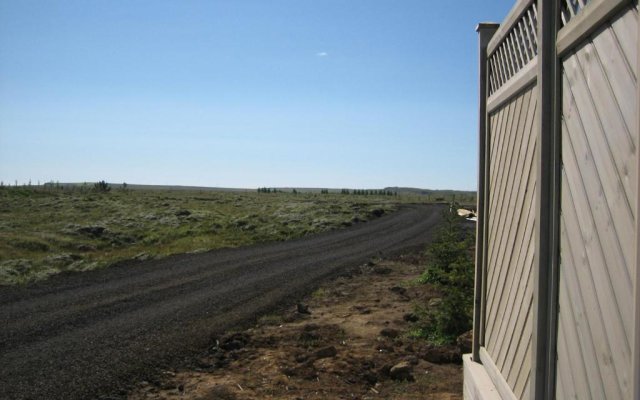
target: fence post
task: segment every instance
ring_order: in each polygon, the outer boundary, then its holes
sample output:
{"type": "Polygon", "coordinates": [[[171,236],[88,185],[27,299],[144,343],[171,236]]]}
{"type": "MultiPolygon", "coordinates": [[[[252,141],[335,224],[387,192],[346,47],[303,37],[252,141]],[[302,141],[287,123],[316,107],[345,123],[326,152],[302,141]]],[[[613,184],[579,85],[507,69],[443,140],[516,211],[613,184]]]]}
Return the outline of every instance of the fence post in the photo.
{"type": "MultiPolygon", "coordinates": [[[[640,214],[640,195],[636,194],[636,210],[635,214],[636,224],[636,245],[635,276],[634,288],[635,296],[634,316],[635,320],[634,337],[632,344],[632,374],[633,382],[631,390],[632,392],[631,398],[635,400],[640,400],[640,214]]],[[[636,82],[636,123],[637,123],[635,135],[640,139],[640,82],[636,82]]],[[[636,155],[638,164],[637,171],[638,171],[636,184],[638,189],[640,189],[640,151],[636,148],[636,155]]],[[[640,52],[638,50],[636,64],[636,77],[640,70],[640,52]]],[[[640,26],[638,26],[637,42],[635,46],[640,46],[640,26]]]]}
{"type": "Polygon", "coordinates": [[[561,172],[561,137],[560,120],[562,103],[560,74],[561,70],[557,52],[557,34],[560,24],[560,7],[559,0],[538,0],[538,91],[539,111],[536,165],[537,171],[536,214],[533,311],[531,389],[530,399],[535,400],[555,399],[557,316],[559,265],[559,231],[561,172]]]}
{"type": "Polygon", "coordinates": [[[475,268],[474,305],[472,359],[479,363],[479,349],[484,343],[484,313],[486,268],[484,260],[485,243],[484,239],[486,220],[486,206],[485,198],[488,194],[487,184],[489,162],[487,141],[489,140],[486,108],[488,92],[487,46],[500,24],[490,23],[480,23],[476,29],[479,35],[479,159],[477,207],[476,242],[475,268]]]}

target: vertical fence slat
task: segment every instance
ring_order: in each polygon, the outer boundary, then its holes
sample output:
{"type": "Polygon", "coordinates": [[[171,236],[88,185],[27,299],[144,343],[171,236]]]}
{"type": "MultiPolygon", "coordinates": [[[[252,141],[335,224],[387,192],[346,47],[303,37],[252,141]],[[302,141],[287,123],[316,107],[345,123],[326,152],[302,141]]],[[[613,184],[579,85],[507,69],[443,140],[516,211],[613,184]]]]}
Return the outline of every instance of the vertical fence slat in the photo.
{"type": "Polygon", "coordinates": [[[521,43],[522,39],[521,33],[519,30],[519,24],[514,27],[514,36],[516,40],[516,48],[517,52],[520,62],[520,69],[524,67],[527,64],[528,60],[526,60],[524,56],[522,51],[522,47],[521,43]]]}
{"type": "Polygon", "coordinates": [[[516,43],[517,37],[515,31],[515,26],[514,29],[509,36],[509,39],[512,51],[512,57],[515,61],[516,66],[516,70],[518,71],[524,66],[523,62],[519,56],[517,45],[517,41],[516,43]]]}
{"type": "Polygon", "coordinates": [[[531,62],[532,57],[529,52],[528,49],[528,45],[527,41],[526,32],[524,28],[523,27],[523,23],[521,19],[518,23],[519,36],[521,41],[521,51],[522,51],[525,62],[524,63],[525,65],[529,63],[530,60],[531,62]]]}
{"type": "Polygon", "coordinates": [[[488,68],[487,55],[487,46],[491,38],[499,26],[498,24],[485,23],[478,26],[480,63],[479,68],[479,164],[477,205],[478,215],[476,238],[476,262],[474,296],[473,338],[472,351],[472,358],[475,362],[480,360],[479,351],[481,344],[481,332],[484,328],[482,310],[484,301],[482,280],[484,267],[483,263],[485,242],[484,229],[486,217],[485,212],[485,198],[487,172],[486,168],[487,140],[488,126],[487,122],[486,101],[488,97],[487,76],[491,82],[492,69],[488,68]]]}
{"type": "MultiPolygon", "coordinates": [[[[636,182],[637,186],[635,211],[636,235],[635,247],[636,245],[635,259],[634,300],[635,298],[634,313],[635,324],[634,331],[634,339],[632,347],[632,373],[631,398],[635,400],[640,400],[640,155],[638,155],[636,182]]],[[[632,133],[640,140],[640,82],[637,81],[640,74],[640,51],[637,51],[637,56],[635,68],[636,84],[636,132],[632,133]]],[[[636,49],[640,44],[640,20],[637,27],[636,49]]]]}

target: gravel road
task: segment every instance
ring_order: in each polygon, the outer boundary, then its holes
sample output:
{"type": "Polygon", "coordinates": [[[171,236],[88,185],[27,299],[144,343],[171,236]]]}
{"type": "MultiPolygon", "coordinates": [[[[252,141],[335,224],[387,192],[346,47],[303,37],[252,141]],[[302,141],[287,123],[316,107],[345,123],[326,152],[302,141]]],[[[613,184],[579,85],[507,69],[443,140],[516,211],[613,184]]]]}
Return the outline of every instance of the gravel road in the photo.
{"type": "Polygon", "coordinates": [[[151,378],[160,370],[185,363],[209,344],[215,336],[226,330],[250,324],[258,316],[286,304],[291,304],[320,283],[378,255],[387,255],[427,243],[440,218],[441,206],[408,206],[392,214],[346,229],[290,241],[176,256],[158,260],[116,266],[103,270],[57,276],[47,281],[25,287],[0,287],[0,399],[82,399],[123,397],[132,382],[151,378]]]}

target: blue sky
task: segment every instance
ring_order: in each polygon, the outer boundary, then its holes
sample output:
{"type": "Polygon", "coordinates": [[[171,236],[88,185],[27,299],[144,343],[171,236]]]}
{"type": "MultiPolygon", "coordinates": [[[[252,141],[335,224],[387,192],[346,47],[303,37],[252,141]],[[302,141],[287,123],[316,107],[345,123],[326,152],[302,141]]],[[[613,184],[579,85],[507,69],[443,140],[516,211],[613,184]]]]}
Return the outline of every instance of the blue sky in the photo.
{"type": "Polygon", "coordinates": [[[33,181],[90,182],[104,179],[111,182],[239,187],[275,186],[372,188],[397,186],[475,190],[477,154],[477,36],[474,29],[479,21],[501,21],[511,8],[512,0],[435,1],[431,0],[225,0],[193,1],[56,1],[0,0],[0,179],[6,183],[33,181]]]}

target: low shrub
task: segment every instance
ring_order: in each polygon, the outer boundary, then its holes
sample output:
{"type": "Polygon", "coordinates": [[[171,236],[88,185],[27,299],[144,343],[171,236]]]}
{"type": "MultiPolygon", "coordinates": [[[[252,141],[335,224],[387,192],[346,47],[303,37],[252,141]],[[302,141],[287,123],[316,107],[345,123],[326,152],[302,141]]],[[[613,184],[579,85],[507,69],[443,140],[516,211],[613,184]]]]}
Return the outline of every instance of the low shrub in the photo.
{"type": "Polygon", "coordinates": [[[456,215],[454,206],[444,214],[444,224],[427,251],[428,259],[427,268],[419,279],[420,283],[433,285],[441,294],[441,299],[438,303],[432,301],[429,307],[418,307],[418,311],[422,316],[417,327],[426,338],[438,343],[453,343],[457,337],[471,329],[472,325],[474,273],[473,249],[475,237],[473,230],[463,229],[462,224],[463,219],[456,215]]]}
{"type": "Polygon", "coordinates": [[[94,189],[96,192],[103,193],[109,192],[111,189],[110,185],[105,181],[103,180],[100,181],[95,183],[94,185],[94,189]]]}

